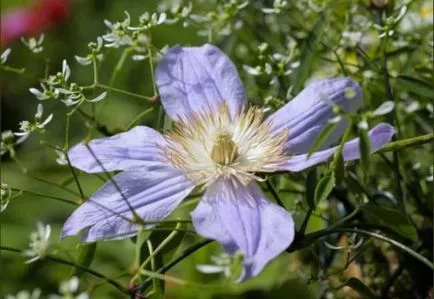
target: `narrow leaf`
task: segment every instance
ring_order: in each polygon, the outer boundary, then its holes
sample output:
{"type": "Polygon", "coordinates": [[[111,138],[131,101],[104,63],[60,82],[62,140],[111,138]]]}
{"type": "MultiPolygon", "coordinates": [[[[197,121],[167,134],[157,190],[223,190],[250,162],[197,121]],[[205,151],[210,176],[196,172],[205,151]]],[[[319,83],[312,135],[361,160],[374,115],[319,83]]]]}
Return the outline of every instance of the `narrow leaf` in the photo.
{"type": "MultiPolygon", "coordinates": [[[[95,254],[96,248],[96,244],[98,243],[90,243],[92,244],[88,244],[81,246],[79,259],[78,262],[81,265],[86,268],[88,268],[91,264],[93,260],[95,254]]],[[[83,270],[78,268],[74,268],[71,275],[79,278],[84,272],[83,270]]]]}
{"type": "Polygon", "coordinates": [[[336,181],[336,185],[341,185],[343,182],[345,178],[345,166],[342,154],[337,157],[337,161],[336,166],[334,170],[334,174],[336,181]]]}
{"type": "Polygon", "coordinates": [[[434,93],[432,84],[429,83],[419,79],[417,79],[413,77],[405,75],[399,75],[397,78],[399,85],[401,86],[410,92],[418,95],[419,96],[433,100],[434,100],[434,93]]]}
{"type": "Polygon", "coordinates": [[[356,291],[361,295],[361,298],[372,299],[378,299],[378,298],[363,282],[358,279],[354,277],[352,277],[347,281],[346,285],[350,287],[356,291]]]}
{"type": "Polygon", "coordinates": [[[334,176],[329,174],[329,175],[324,176],[319,182],[315,189],[315,203],[317,203],[322,200],[327,198],[333,189],[335,185],[335,178],[334,176]]]}
{"type": "Polygon", "coordinates": [[[325,21],[322,15],[309,33],[307,38],[302,48],[301,52],[300,67],[294,72],[293,83],[293,93],[298,94],[301,90],[305,82],[309,76],[313,63],[315,55],[317,51],[317,45],[318,45],[322,35],[325,27],[324,24],[325,21]]]}
{"type": "Polygon", "coordinates": [[[408,221],[407,217],[403,215],[397,210],[392,208],[368,204],[363,208],[367,218],[374,222],[387,227],[394,231],[403,237],[411,240],[416,241],[418,237],[416,228],[408,221]]]}
{"type": "Polygon", "coordinates": [[[359,148],[361,156],[360,161],[363,168],[367,173],[369,170],[369,166],[370,144],[370,140],[368,135],[368,131],[365,129],[360,129],[359,134],[360,139],[359,148]]]}
{"type": "Polygon", "coordinates": [[[316,205],[315,200],[315,187],[317,183],[317,170],[316,168],[312,168],[308,173],[306,181],[306,200],[310,209],[314,210],[316,205]]]}
{"type": "Polygon", "coordinates": [[[309,157],[315,152],[321,148],[321,147],[324,143],[330,136],[332,134],[336,127],[339,122],[334,122],[332,123],[328,123],[322,130],[315,140],[309,151],[308,157],[309,157]]]}

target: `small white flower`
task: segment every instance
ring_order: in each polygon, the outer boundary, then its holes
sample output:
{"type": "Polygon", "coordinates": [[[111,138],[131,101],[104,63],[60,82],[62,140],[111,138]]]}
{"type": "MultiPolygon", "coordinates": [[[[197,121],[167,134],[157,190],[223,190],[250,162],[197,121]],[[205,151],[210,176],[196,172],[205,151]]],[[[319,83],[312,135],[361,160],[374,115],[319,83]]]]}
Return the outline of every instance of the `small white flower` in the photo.
{"type": "Polygon", "coordinates": [[[267,14],[277,14],[281,13],[282,9],[286,8],[288,3],[287,2],[287,1],[278,0],[274,0],[273,4],[273,8],[262,8],[262,12],[266,13],[267,14]]]}
{"type": "Polygon", "coordinates": [[[394,102],[390,101],[387,101],[383,103],[372,113],[372,116],[381,116],[390,113],[394,108],[394,102]]]}
{"type": "Polygon", "coordinates": [[[19,123],[20,127],[19,128],[20,132],[13,133],[17,136],[28,136],[31,132],[36,131],[44,132],[42,131],[44,131],[47,124],[50,123],[53,117],[53,114],[50,114],[42,123],[41,120],[43,113],[43,108],[42,104],[38,104],[37,109],[37,111],[32,122],[26,120],[22,121],[19,123]]]}
{"type": "Polygon", "coordinates": [[[71,72],[70,68],[66,60],[64,59],[62,62],[62,75],[63,77],[65,82],[67,82],[70,76],[71,72]]]}
{"type": "Polygon", "coordinates": [[[88,65],[90,65],[92,62],[92,58],[88,56],[84,57],[78,56],[76,54],[75,58],[78,63],[85,66],[88,65]]]}
{"type": "Polygon", "coordinates": [[[0,212],[3,212],[7,207],[10,201],[10,199],[12,196],[12,192],[8,184],[1,183],[1,189],[0,208],[0,212]]]}
{"type": "Polygon", "coordinates": [[[243,65],[243,69],[249,74],[253,76],[257,76],[261,74],[261,70],[260,66],[252,67],[247,65],[243,65]]]}
{"type": "Polygon", "coordinates": [[[88,299],[89,295],[85,292],[75,295],[75,293],[77,293],[79,286],[79,279],[75,276],[70,279],[71,280],[63,281],[61,282],[59,288],[59,293],[62,295],[51,295],[47,298],[52,299],[88,299]]]}
{"type": "Polygon", "coordinates": [[[362,120],[358,125],[358,128],[362,130],[368,130],[369,128],[369,126],[366,120],[362,120]]]}
{"type": "Polygon", "coordinates": [[[86,101],[90,102],[95,103],[100,101],[104,99],[106,97],[107,93],[106,91],[102,93],[98,96],[93,99],[89,100],[86,101]]]}
{"type": "Polygon", "coordinates": [[[28,47],[32,52],[36,54],[41,52],[43,51],[43,47],[42,44],[44,40],[44,34],[41,34],[38,40],[33,37],[28,40],[27,40],[23,37],[21,37],[21,39],[22,43],[28,47]]]}
{"type": "Polygon", "coordinates": [[[3,52],[0,57],[0,63],[3,64],[6,62],[11,51],[11,50],[12,49],[8,48],[4,51],[3,52]]]}
{"type": "Polygon", "coordinates": [[[215,264],[205,264],[197,265],[196,268],[199,272],[206,274],[212,274],[223,273],[225,277],[230,277],[231,275],[231,268],[232,260],[231,256],[226,253],[223,253],[219,256],[211,256],[211,261],[215,264]]]}
{"type": "Polygon", "coordinates": [[[36,289],[32,291],[32,293],[26,290],[19,291],[17,294],[18,295],[11,295],[9,294],[5,296],[5,299],[39,299],[41,294],[41,290],[40,289],[36,289]]]}
{"type": "Polygon", "coordinates": [[[59,150],[55,150],[55,151],[57,155],[56,161],[58,164],[64,166],[62,165],[67,165],[68,163],[67,157],[66,157],[65,153],[59,150]]]}
{"type": "Polygon", "coordinates": [[[37,224],[37,231],[31,233],[30,238],[30,249],[24,251],[24,255],[31,258],[25,262],[27,264],[43,258],[49,253],[50,242],[49,240],[51,233],[51,226],[43,224],[39,222],[37,224]]]}

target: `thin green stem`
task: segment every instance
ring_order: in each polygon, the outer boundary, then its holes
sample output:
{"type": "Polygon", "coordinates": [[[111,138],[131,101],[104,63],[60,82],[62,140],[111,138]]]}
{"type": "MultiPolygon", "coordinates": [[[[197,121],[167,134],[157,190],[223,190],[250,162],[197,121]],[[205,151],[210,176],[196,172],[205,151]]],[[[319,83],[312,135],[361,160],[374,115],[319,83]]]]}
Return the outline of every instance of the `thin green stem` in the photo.
{"type": "MultiPolygon", "coordinates": [[[[153,91],[154,95],[157,95],[157,89],[154,74],[153,56],[152,49],[149,45],[148,48],[148,56],[150,71],[152,84],[153,86],[153,91]]],[[[153,43],[152,42],[152,37],[150,29],[149,31],[149,44],[153,43]]]]}
{"type": "Polygon", "coordinates": [[[364,235],[372,237],[389,243],[390,244],[407,253],[428,267],[432,270],[434,270],[434,266],[432,262],[411,248],[395,240],[377,233],[369,231],[356,228],[335,228],[332,230],[327,229],[322,231],[316,232],[306,235],[306,239],[303,243],[309,245],[313,242],[330,234],[339,233],[355,233],[364,235]]]}
{"type": "MultiPolygon", "coordinates": [[[[214,241],[212,240],[204,240],[190,247],[185,250],[176,258],[156,271],[156,273],[160,273],[163,274],[167,271],[186,258],[190,255],[206,245],[214,241]]],[[[140,287],[140,288],[143,292],[148,286],[150,281],[148,278],[140,287]]]]}
{"type": "Polygon", "coordinates": [[[31,191],[27,190],[20,189],[16,188],[11,188],[12,191],[20,192],[35,196],[52,199],[56,200],[70,204],[74,205],[78,205],[78,203],[72,200],[70,200],[62,198],[56,196],[48,195],[31,191]]]}
{"type": "Polygon", "coordinates": [[[181,224],[179,223],[178,223],[175,228],[175,230],[166,237],[152,253],[151,254],[151,251],[149,255],[141,265],[139,269],[139,271],[142,271],[151,260],[154,259],[157,254],[178,234],[177,229],[179,229],[181,224]]]}
{"type": "Polygon", "coordinates": [[[70,119],[79,108],[81,104],[85,101],[85,100],[84,96],[77,105],[72,110],[67,113],[67,116],[65,130],[65,137],[64,141],[63,152],[65,152],[68,150],[69,146],[69,135],[70,119]]]}
{"type": "Polygon", "coordinates": [[[309,208],[303,221],[298,233],[302,236],[305,235],[306,229],[309,222],[311,216],[313,212],[313,209],[311,208],[309,208]]]}
{"type": "Polygon", "coordinates": [[[137,122],[144,116],[153,110],[153,107],[152,107],[148,109],[146,109],[146,110],[142,112],[129,123],[126,128],[126,131],[131,129],[132,127],[136,125],[136,121],[137,122]]]}
{"type": "Polygon", "coordinates": [[[270,181],[270,178],[267,178],[265,181],[267,187],[270,192],[277,203],[284,208],[285,208],[285,206],[281,200],[279,195],[270,181]]]}
{"type": "Polygon", "coordinates": [[[332,164],[331,162],[330,168],[332,173],[335,173],[336,168],[338,164],[340,156],[342,155],[343,148],[346,140],[348,140],[353,125],[353,121],[351,118],[350,120],[346,130],[345,131],[338,148],[334,154],[332,164]]]}
{"type": "Polygon", "coordinates": [[[25,73],[26,69],[24,68],[20,68],[20,69],[7,66],[4,66],[2,65],[0,66],[3,71],[11,72],[19,74],[21,74],[25,73]]]}
{"type": "MultiPolygon", "coordinates": [[[[403,188],[401,184],[402,182],[401,178],[399,153],[395,149],[393,152],[393,166],[395,174],[395,180],[398,205],[398,209],[405,215],[407,215],[406,213],[404,199],[405,196],[403,188]]],[[[385,86],[386,94],[388,100],[394,102],[397,107],[397,99],[394,97],[391,86],[388,68],[388,58],[387,53],[388,35],[386,35],[383,46],[382,50],[383,62],[383,71],[385,86]]],[[[396,138],[401,138],[401,128],[398,115],[398,109],[394,109],[393,113],[389,113],[389,121],[396,127],[397,131],[392,140],[396,142],[396,138]]],[[[378,12],[378,23],[382,26],[384,25],[382,13],[386,13],[382,10],[378,12]]]]}
{"type": "Polygon", "coordinates": [[[138,98],[143,99],[150,101],[152,101],[152,97],[150,97],[127,91],[122,89],[116,88],[99,83],[98,82],[97,87],[99,87],[105,89],[109,91],[115,92],[127,95],[138,98]]]}
{"type": "Polygon", "coordinates": [[[377,151],[376,154],[379,154],[391,151],[398,151],[411,147],[419,146],[433,141],[434,139],[434,133],[430,133],[412,138],[391,142],[387,144],[377,151]]]}
{"type": "MultiPolygon", "coordinates": [[[[61,259],[53,256],[48,255],[43,258],[47,260],[48,260],[73,267],[74,267],[81,270],[86,272],[96,277],[104,279],[106,282],[110,284],[116,288],[120,291],[126,294],[130,294],[129,293],[128,289],[125,288],[115,281],[98,272],[79,264],[61,259]]],[[[8,251],[18,253],[23,253],[24,250],[22,250],[10,247],[4,246],[0,246],[0,250],[8,251]]]]}
{"type": "Polygon", "coordinates": [[[81,196],[82,200],[84,200],[86,199],[86,195],[85,197],[83,190],[79,181],[75,170],[72,166],[71,162],[67,153],[64,153],[65,156],[67,160],[68,164],[69,167],[72,174],[74,178],[74,180],[81,196]]]}

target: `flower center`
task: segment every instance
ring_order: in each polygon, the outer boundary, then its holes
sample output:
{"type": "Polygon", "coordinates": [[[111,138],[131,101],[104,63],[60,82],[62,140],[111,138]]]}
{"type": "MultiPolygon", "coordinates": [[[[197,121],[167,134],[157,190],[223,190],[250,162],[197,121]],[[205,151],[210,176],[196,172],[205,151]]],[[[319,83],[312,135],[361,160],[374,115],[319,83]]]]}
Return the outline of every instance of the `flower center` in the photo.
{"type": "Polygon", "coordinates": [[[216,136],[211,152],[211,157],[213,161],[220,165],[230,165],[235,161],[238,156],[238,148],[236,144],[233,140],[231,134],[227,132],[224,132],[216,136]]]}
{"type": "Polygon", "coordinates": [[[254,108],[245,109],[239,114],[232,117],[226,104],[222,104],[217,107],[213,107],[200,113],[196,112],[189,115],[183,120],[176,123],[173,131],[166,134],[167,147],[161,148],[169,162],[175,167],[183,171],[196,185],[209,184],[222,177],[226,179],[235,178],[243,184],[247,185],[251,180],[261,180],[254,174],[260,172],[273,172],[280,169],[280,165],[286,161],[288,157],[286,152],[285,145],[288,138],[288,132],[284,131],[274,135],[268,122],[264,120],[264,113],[262,109],[254,108]]]}

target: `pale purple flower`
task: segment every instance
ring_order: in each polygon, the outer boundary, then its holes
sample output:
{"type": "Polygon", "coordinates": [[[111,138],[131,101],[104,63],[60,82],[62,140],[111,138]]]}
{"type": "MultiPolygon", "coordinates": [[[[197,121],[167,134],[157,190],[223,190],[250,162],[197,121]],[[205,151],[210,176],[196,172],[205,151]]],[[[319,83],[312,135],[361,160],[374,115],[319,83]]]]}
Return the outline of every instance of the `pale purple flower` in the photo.
{"type": "MultiPolygon", "coordinates": [[[[268,262],[286,249],[293,241],[295,232],[293,219],[287,211],[267,199],[256,181],[260,180],[256,173],[283,171],[299,171],[330,160],[337,147],[321,150],[308,157],[307,153],[318,135],[327,123],[337,115],[333,113],[333,106],[338,104],[345,113],[357,110],[361,103],[361,88],[350,78],[325,79],[313,82],[289,103],[271,116],[264,118],[264,109],[246,108],[245,92],[235,67],[226,55],[213,45],[192,48],[174,47],[167,52],[156,71],[156,79],[162,102],[167,114],[175,121],[175,129],[165,135],[145,126],[137,126],[129,131],[110,137],[90,141],[87,146],[80,144],[69,150],[69,157],[73,166],[90,173],[119,170],[124,171],[113,178],[117,186],[109,181],[74,212],[64,225],[62,237],[78,234],[83,229],[82,240],[86,242],[107,239],[118,239],[135,235],[140,224],[131,220],[136,215],[145,221],[158,221],[169,215],[196,186],[204,186],[206,190],[202,199],[191,215],[196,232],[203,237],[217,240],[228,254],[243,253],[244,272],[240,279],[257,275],[268,262]]],[[[372,152],[376,151],[389,141],[394,133],[393,127],[384,123],[376,126],[369,133],[372,152]]],[[[360,155],[358,138],[345,143],[342,154],[345,161],[358,159],[360,155]]],[[[344,117],[338,122],[336,132],[329,137],[324,147],[328,147],[337,141],[347,126],[347,122],[344,117]]]]}

